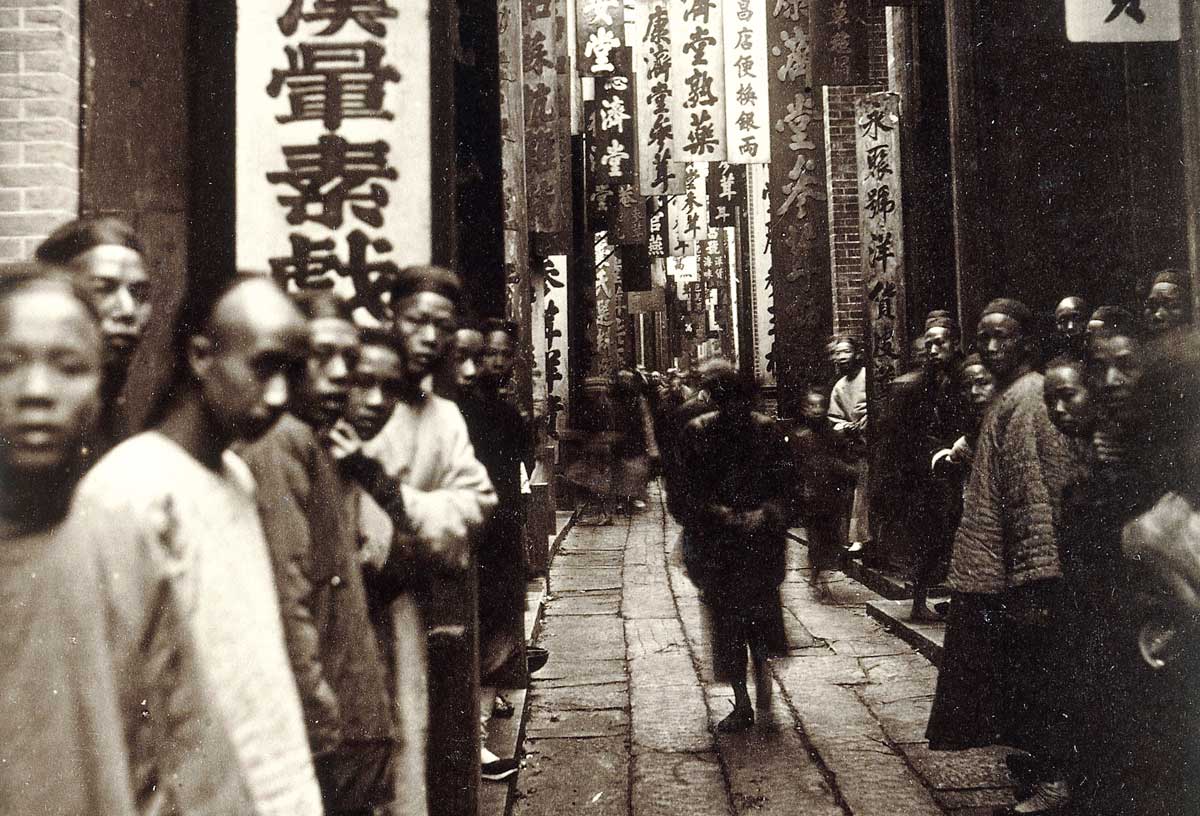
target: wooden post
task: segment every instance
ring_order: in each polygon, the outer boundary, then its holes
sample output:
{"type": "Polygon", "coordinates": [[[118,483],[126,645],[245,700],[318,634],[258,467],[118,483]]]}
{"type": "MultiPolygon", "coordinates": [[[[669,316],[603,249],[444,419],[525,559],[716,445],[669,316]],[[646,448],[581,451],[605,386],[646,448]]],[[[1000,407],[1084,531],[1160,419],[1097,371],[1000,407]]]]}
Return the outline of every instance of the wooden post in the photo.
{"type": "Polygon", "coordinates": [[[1196,311],[1200,313],[1200,11],[1195,2],[1181,2],[1182,28],[1179,57],[1183,128],[1183,142],[1187,197],[1187,240],[1196,311]]]}

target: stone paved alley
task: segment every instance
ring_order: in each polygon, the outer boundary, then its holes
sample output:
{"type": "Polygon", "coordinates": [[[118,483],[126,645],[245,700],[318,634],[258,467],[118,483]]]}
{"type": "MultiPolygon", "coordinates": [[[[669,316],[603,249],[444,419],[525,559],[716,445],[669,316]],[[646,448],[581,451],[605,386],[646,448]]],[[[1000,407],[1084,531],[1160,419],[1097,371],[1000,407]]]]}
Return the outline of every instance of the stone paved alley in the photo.
{"type": "Polygon", "coordinates": [[[512,812],[518,816],[598,814],[605,816],[705,816],[712,814],[802,814],[810,816],[911,816],[988,813],[997,805],[1011,802],[1011,787],[999,752],[930,753],[922,739],[937,672],[926,659],[865,615],[865,603],[876,595],[836,572],[830,602],[819,604],[808,584],[804,546],[796,543],[783,593],[792,654],[772,662],[776,690],[773,710],[748,733],[716,737],[711,727],[731,710],[731,689],[712,684],[708,639],[697,594],[674,554],[679,531],[655,493],[649,509],[612,527],[575,527],[554,559],[539,641],[553,656],[532,684],[524,745],[527,765],[518,777],[512,812]]]}

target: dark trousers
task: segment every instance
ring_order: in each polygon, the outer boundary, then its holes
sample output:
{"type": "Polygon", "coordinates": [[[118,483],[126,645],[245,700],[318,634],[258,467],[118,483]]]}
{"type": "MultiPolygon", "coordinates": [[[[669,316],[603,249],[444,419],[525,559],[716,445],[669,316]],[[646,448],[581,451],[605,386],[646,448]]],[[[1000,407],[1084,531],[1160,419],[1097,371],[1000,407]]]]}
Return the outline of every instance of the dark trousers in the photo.
{"type": "Polygon", "coordinates": [[[361,741],[345,741],[333,751],[315,758],[314,764],[326,812],[330,816],[371,816],[375,807],[389,803],[393,798],[392,760],[395,747],[391,740],[365,740],[361,741]]]}

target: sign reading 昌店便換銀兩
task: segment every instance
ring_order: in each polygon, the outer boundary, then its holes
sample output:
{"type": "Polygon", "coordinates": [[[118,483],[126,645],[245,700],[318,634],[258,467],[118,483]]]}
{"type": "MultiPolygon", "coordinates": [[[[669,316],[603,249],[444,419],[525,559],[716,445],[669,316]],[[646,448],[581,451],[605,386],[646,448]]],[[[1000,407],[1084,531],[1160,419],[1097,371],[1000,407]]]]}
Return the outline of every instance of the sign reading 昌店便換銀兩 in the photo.
{"type": "Polygon", "coordinates": [[[727,162],[742,164],[768,162],[770,153],[770,116],[768,92],[767,39],[767,4],[761,0],[723,0],[722,16],[725,53],[724,61],[726,106],[727,162]]]}
{"type": "Polygon", "coordinates": [[[332,288],[377,318],[386,317],[386,289],[399,266],[431,261],[432,213],[428,127],[431,114],[428,38],[403,37],[402,32],[426,24],[429,0],[365,0],[353,4],[316,0],[265,0],[239,4],[237,42],[237,262],[240,268],[268,270],[289,289],[332,288]]]}
{"type": "Polygon", "coordinates": [[[1179,41],[1181,34],[1180,0],[1066,0],[1066,26],[1068,39],[1073,42],[1134,42],[1179,41]]]}

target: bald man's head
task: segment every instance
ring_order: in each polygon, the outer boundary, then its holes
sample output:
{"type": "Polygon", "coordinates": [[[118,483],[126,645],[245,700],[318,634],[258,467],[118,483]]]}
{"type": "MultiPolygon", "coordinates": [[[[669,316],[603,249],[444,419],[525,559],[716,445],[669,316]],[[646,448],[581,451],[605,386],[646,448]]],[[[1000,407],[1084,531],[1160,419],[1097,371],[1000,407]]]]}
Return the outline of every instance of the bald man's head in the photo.
{"type": "Polygon", "coordinates": [[[218,430],[230,440],[252,441],[267,431],[287,408],[303,372],[307,354],[307,332],[305,322],[299,311],[277,286],[267,277],[246,277],[236,281],[216,298],[201,332],[190,339],[188,349],[188,366],[198,386],[199,396],[218,430]]]}

